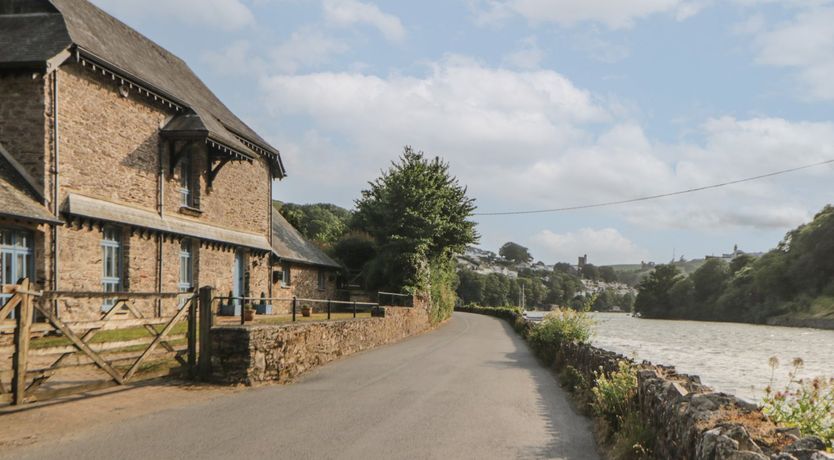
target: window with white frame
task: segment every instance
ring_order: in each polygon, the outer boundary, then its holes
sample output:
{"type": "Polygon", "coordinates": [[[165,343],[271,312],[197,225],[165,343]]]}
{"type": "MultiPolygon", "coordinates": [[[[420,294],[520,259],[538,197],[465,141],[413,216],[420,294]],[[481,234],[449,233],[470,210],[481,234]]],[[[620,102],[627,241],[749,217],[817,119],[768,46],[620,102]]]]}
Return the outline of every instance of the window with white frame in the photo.
{"type": "Polygon", "coordinates": [[[326,273],[323,269],[319,269],[317,275],[317,289],[323,292],[326,288],[326,273]]]}
{"type": "MultiPolygon", "coordinates": [[[[112,226],[105,226],[103,230],[103,238],[101,244],[102,250],[103,272],[102,280],[103,292],[117,292],[122,290],[123,284],[123,278],[122,256],[123,252],[122,241],[122,232],[120,228],[112,226]]],[[[109,311],[115,303],[115,299],[106,299],[102,305],[102,311],[109,311]]]]}
{"type": "Polygon", "coordinates": [[[289,287],[291,284],[291,269],[289,264],[284,264],[282,267],[281,287],[289,287]]]}
{"type": "Polygon", "coordinates": [[[192,208],[196,208],[197,206],[196,194],[194,188],[195,181],[193,180],[192,171],[193,171],[191,157],[185,154],[180,161],[180,174],[179,179],[181,202],[181,206],[192,208]]]}
{"type": "Polygon", "coordinates": [[[34,274],[33,253],[33,242],[31,234],[26,231],[7,229],[0,229],[0,306],[4,305],[12,295],[10,294],[2,294],[2,285],[16,284],[21,278],[28,278],[32,279],[34,274]]]}
{"type": "Polygon", "coordinates": [[[182,239],[180,246],[179,257],[180,267],[178,288],[180,292],[189,292],[193,287],[194,259],[193,255],[192,242],[190,239],[182,239]]]}

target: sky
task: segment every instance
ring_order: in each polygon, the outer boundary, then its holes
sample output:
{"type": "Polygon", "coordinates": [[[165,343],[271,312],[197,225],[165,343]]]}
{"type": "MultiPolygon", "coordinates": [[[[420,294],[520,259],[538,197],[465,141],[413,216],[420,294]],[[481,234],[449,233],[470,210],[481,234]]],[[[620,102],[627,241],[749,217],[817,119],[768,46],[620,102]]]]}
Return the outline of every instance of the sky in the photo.
{"type": "MultiPolygon", "coordinates": [[[[444,159],[483,212],[518,211],[588,204],[677,191],[834,159],[834,0],[344,0],[93,0],[99,6],[184,59],[233,111],[281,151],[289,175],[274,187],[274,199],[298,203],[328,202],[350,208],[368,183],[401,154],[406,145],[444,159]]],[[[613,207],[549,214],[477,217],[481,248],[495,251],[507,240],[529,247],[534,258],[548,262],[569,261],[587,253],[592,264],[667,262],[674,256],[690,259],[733,250],[766,251],[830,202],[832,165],[700,193],[613,207]]]]}

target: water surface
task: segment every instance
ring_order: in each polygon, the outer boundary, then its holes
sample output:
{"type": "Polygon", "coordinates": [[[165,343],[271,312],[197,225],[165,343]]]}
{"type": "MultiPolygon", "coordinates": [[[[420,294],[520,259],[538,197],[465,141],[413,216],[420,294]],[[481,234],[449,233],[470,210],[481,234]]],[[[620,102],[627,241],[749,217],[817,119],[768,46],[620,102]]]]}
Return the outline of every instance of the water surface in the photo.
{"type": "Polygon", "coordinates": [[[834,377],[834,331],[826,330],[752,325],[746,324],[638,319],[625,314],[605,313],[592,313],[596,323],[596,331],[592,340],[594,345],[641,360],[649,360],[657,364],[674,365],[680,373],[699,375],[704,383],[719,391],[731,393],[751,401],[760,400],[771,379],[771,369],[767,363],[771,356],[776,356],[780,362],[775,374],[776,388],[787,381],[793,358],[800,357],[804,360],[804,368],[798,373],[804,377],[822,376],[834,377]]]}

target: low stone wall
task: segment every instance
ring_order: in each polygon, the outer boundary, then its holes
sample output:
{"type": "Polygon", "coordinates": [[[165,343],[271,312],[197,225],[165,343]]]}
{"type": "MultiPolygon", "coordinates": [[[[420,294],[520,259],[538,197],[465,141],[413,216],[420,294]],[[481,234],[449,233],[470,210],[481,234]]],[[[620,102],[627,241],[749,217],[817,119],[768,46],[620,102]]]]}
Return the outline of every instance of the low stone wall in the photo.
{"type": "Polygon", "coordinates": [[[215,327],[211,331],[212,375],[215,382],[253,385],[269,382],[285,383],[291,381],[308,370],[345,356],[399,340],[431,329],[428,312],[428,302],[415,298],[415,306],[411,308],[383,307],[376,311],[377,317],[320,322],[291,323],[284,325],[245,325],[215,327]]]}
{"type": "MultiPolygon", "coordinates": [[[[821,451],[825,447],[814,437],[799,439],[795,430],[779,428],[762,413],[759,408],[732,395],[716,392],[702,384],[699,377],[676,373],[674,367],[656,365],[649,362],[637,363],[622,355],[586,344],[568,343],[553,349],[556,358],[553,364],[558,370],[569,365],[581,373],[587,382],[595,382],[595,371],[608,373],[617,370],[619,360],[639,365],[638,380],[638,402],[642,419],[656,434],[654,453],[656,459],[703,460],[817,460],[834,459],[832,455],[821,451]]],[[[532,326],[519,327],[518,323],[525,320],[517,313],[504,311],[488,312],[476,307],[458,310],[488,314],[508,319],[523,333],[532,326]]]]}

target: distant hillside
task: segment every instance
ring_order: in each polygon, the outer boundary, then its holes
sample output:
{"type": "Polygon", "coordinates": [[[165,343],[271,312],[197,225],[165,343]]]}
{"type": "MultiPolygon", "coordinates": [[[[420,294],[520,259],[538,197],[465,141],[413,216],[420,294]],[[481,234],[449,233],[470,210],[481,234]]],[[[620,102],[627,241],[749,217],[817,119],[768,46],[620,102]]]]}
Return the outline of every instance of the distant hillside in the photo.
{"type": "MultiPolygon", "coordinates": [[[[653,263],[645,263],[643,264],[626,264],[612,265],[616,273],[619,280],[631,286],[635,286],[657,266],[653,263]]],[[[705,263],[705,259],[695,259],[687,261],[678,261],[673,264],[684,274],[691,274],[699,268],[705,263]]]]}
{"type": "Polygon", "coordinates": [[[273,205],[289,222],[307,238],[321,245],[332,245],[349,230],[353,212],[330,203],[301,204],[285,203],[274,200],[273,205]]]}

